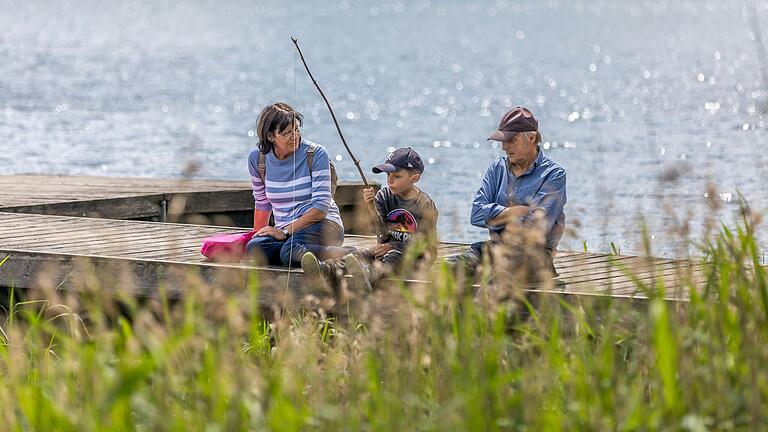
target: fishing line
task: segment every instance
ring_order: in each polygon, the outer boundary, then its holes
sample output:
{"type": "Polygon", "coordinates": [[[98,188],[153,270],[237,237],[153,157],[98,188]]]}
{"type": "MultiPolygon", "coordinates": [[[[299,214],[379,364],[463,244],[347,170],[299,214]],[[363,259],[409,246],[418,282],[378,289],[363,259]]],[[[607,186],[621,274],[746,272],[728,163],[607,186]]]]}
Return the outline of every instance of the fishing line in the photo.
{"type": "MultiPolygon", "coordinates": [[[[297,119],[295,111],[292,114],[293,118],[292,125],[291,124],[292,132],[291,138],[294,149],[292,156],[292,184],[292,199],[296,200],[296,154],[298,151],[300,144],[296,142],[298,137],[297,132],[297,119]]],[[[284,301],[287,301],[288,291],[289,291],[293,257],[293,245],[294,247],[293,235],[292,235],[286,239],[289,243],[289,253],[288,274],[286,280],[286,285],[284,295],[284,301]]],[[[294,53],[293,65],[294,87],[294,98],[293,102],[295,107],[297,96],[297,87],[296,68],[297,54],[294,53]]],[[[295,218],[294,221],[287,225],[288,226],[294,225],[295,221],[295,218]]],[[[311,167],[310,169],[310,179],[311,177],[311,167]]],[[[295,215],[295,211],[291,212],[296,216],[295,215]]]]}

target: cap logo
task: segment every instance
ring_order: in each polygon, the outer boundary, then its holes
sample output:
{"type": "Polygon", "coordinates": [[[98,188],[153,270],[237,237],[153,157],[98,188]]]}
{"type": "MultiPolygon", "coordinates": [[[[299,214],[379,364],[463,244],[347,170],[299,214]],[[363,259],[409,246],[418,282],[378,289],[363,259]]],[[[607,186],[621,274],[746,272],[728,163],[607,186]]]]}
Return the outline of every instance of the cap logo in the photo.
{"type": "Polygon", "coordinates": [[[413,168],[413,165],[409,162],[407,165],[409,168],[413,168]]]}

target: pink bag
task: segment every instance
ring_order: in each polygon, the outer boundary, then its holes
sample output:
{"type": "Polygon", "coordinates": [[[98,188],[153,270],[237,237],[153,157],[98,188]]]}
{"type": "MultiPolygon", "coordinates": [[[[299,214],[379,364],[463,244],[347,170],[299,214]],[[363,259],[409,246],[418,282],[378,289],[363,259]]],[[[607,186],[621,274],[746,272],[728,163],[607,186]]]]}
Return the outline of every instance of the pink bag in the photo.
{"type": "Polygon", "coordinates": [[[209,237],[204,240],[201,249],[201,253],[209,259],[218,261],[237,262],[245,255],[247,244],[255,234],[255,230],[244,233],[228,234],[220,234],[209,237]]]}

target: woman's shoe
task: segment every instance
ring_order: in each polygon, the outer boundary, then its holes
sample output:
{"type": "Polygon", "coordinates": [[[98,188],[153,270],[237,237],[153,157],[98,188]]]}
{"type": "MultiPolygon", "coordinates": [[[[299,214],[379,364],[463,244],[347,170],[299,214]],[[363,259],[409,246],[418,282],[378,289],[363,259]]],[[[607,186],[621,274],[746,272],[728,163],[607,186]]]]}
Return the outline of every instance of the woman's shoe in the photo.
{"type": "Polygon", "coordinates": [[[328,266],[322,262],[311,252],[307,252],[302,256],[301,263],[301,267],[304,272],[309,284],[320,289],[326,294],[331,295],[335,295],[334,290],[328,285],[328,275],[329,271],[328,266]]]}

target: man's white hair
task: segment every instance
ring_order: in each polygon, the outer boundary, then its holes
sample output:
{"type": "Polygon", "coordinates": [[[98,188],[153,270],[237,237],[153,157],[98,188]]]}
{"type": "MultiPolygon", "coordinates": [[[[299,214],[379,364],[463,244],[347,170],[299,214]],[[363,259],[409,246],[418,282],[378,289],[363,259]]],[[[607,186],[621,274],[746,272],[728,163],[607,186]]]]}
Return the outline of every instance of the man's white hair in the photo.
{"type": "Polygon", "coordinates": [[[534,144],[539,144],[542,140],[541,134],[537,131],[528,131],[526,132],[520,132],[520,133],[525,135],[527,139],[535,138],[534,144]]]}

